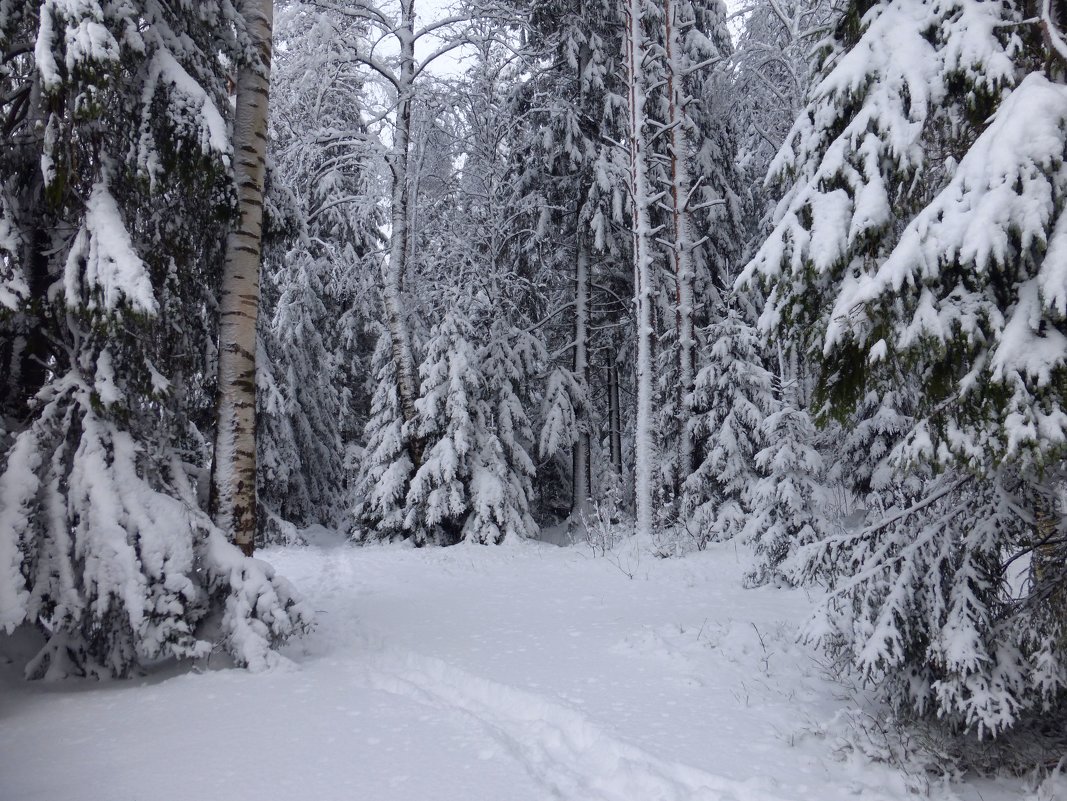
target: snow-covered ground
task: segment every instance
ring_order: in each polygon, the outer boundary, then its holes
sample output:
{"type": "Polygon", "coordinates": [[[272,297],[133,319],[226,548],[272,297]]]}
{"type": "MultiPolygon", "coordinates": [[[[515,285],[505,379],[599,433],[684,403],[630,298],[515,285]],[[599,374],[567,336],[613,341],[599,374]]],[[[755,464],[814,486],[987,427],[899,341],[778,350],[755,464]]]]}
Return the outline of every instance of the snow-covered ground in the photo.
{"type": "Polygon", "coordinates": [[[316,632],[286,648],[293,666],[259,674],[207,665],[202,672],[170,667],[146,678],[122,682],[22,683],[13,664],[0,665],[0,801],[323,801],[359,799],[370,801],[753,801],[905,798],[918,787],[936,798],[993,801],[1026,796],[1020,780],[924,786],[922,778],[885,764],[874,764],[846,745],[850,728],[843,713],[856,702],[818,666],[816,655],[793,641],[812,603],[803,591],[771,588],[740,590],[741,562],[732,544],[680,559],[662,560],[631,544],[604,558],[581,546],[562,548],[544,544],[416,550],[403,547],[357,548],[324,539],[315,546],[270,550],[260,554],[300,587],[318,614],[316,632]]]}

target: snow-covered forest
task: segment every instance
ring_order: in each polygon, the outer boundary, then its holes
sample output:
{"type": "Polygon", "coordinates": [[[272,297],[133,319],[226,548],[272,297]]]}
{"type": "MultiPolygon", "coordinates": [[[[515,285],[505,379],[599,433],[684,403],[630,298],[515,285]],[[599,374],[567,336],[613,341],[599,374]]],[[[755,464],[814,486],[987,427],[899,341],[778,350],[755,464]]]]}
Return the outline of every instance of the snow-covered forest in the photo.
{"type": "Polygon", "coordinates": [[[0,0],[0,800],[253,799],[531,799],[681,801],[870,798],[1067,799],[1067,89],[1067,2],[1059,0],[285,0],[0,0]]]}

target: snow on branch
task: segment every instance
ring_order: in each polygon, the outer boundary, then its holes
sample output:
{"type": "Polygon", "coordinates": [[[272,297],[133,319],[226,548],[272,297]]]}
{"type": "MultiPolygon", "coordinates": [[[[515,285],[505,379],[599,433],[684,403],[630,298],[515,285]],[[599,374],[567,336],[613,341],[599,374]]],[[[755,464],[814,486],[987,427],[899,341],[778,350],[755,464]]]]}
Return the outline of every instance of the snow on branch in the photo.
{"type": "MultiPolygon", "coordinates": [[[[191,105],[198,118],[203,149],[205,153],[212,151],[222,154],[228,154],[231,148],[230,139],[225,120],[213,101],[201,85],[196,81],[167,49],[160,48],[153,57],[149,67],[149,76],[145,83],[142,102],[146,115],[158,86],[162,83],[168,84],[191,105]]],[[[183,103],[177,102],[176,110],[181,110],[183,103]]]]}
{"type": "Polygon", "coordinates": [[[86,206],[85,218],[72,246],[66,262],[64,277],[64,287],[68,305],[77,306],[86,301],[88,308],[97,308],[99,299],[105,309],[115,309],[123,298],[138,312],[154,314],[157,308],[151,280],[146,266],[135,250],[116,201],[111,193],[106,180],[101,180],[94,185],[86,206]],[[82,281],[89,296],[87,301],[81,297],[82,281]]]}

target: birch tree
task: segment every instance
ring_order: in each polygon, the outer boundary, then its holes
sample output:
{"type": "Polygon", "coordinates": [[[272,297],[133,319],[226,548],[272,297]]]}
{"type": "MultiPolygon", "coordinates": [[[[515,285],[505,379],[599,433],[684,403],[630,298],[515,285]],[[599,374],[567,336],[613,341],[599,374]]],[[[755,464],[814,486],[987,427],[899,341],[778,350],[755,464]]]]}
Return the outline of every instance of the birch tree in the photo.
{"type": "Polygon", "coordinates": [[[237,79],[236,110],[233,132],[234,169],[238,195],[238,222],[227,238],[225,264],[220,292],[220,314],[217,417],[211,493],[214,521],[246,555],[251,555],[255,546],[256,524],[256,450],[255,427],[256,330],[258,314],[266,158],[273,7],[273,0],[245,0],[241,8],[248,39],[248,61],[240,66],[237,79]]]}
{"type": "MultiPolygon", "coordinates": [[[[0,183],[0,298],[7,309],[35,320],[47,345],[32,395],[7,408],[0,450],[0,630],[20,628],[39,649],[24,667],[28,678],[57,678],[67,675],[120,676],[162,659],[202,657],[214,648],[200,624],[210,615],[221,644],[239,663],[262,668],[279,660],[270,645],[304,627],[305,611],[287,583],[261,563],[243,557],[201,508],[199,486],[208,465],[216,325],[214,296],[232,199],[225,80],[219,55],[236,58],[235,21],[228,3],[175,4],[148,0],[122,3],[11,2],[0,5],[0,92],[6,107],[0,183]],[[24,280],[38,269],[44,279],[24,280]]],[[[22,380],[14,385],[17,395],[32,387],[22,380]]]]}
{"type": "MultiPolygon", "coordinates": [[[[470,12],[446,16],[423,25],[417,24],[415,0],[399,0],[395,10],[371,3],[330,0],[311,0],[307,6],[356,24],[346,35],[349,58],[369,69],[380,81],[379,87],[387,98],[383,107],[369,116],[367,129],[384,126],[386,142],[383,149],[389,176],[389,213],[390,235],[388,255],[382,262],[380,290],[393,354],[400,406],[405,423],[412,427],[415,419],[419,384],[403,293],[405,275],[412,252],[410,224],[412,219],[413,179],[411,159],[413,108],[428,69],[439,58],[464,44],[463,26],[474,14],[470,12]],[[422,43],[429,43],[430,53],[417,57],[416,51],[422,43]],[[381,42],[391,42],[394,53],[388,54],[388,45],[379,47],[381,42]]],[[[417,469],[422,456],[416,439],[407,444],[412,462],[417,469]]]]}
{"type": "MultiPolygon", "coordinates": [[[[395,105],[391,147],[388,159],[392,187],[390,201],[390,246],[388,259],[383,268],[382,295],[393,350],[401,409],[406,423],[413,424],[416,417],[415,402],[418,390],[411,340],[402,306],[401,289],[409,252],[408,227],[410,218],[411,180],[409,173],[409,149],[416,74],[421,73],[423,65],[417,65],[415,59],[415,44],[422,34],[416,36],[414,0],[400,0],[400,18],[390,26],[399,47],[399,61],[396,69],[392,70],[368,58],[368,62],[395,88],[395,105]]],[[[413,442],[410,446],[413,465],[417,468],[421,461],[420,447],[413,442]]]]}

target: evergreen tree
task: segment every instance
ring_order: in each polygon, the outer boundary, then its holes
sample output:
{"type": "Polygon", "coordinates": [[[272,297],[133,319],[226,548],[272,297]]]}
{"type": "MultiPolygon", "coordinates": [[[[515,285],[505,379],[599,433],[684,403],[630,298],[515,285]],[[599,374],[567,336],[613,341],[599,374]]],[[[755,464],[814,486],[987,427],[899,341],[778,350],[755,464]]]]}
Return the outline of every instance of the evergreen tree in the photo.
{"type": "Polygon", "coordinates": [[[749,5],[734,57],[735,75],[730,91],[731,117],[735,119],[738,138],[738,166],[742,176],[740,196],[744,210],[743,219],[746,245],[757,246],[767,234],[775,204],[779,197],[776,186],[765,183],[769,168],[804,106],[815,72],[817,51],[826,40],[836,16],[835,5],[829,0],[758,0],[749,5]]]}
{"type": "Polygon", "coordinates": [[[762,366],[758,334],[734,309],[720,321],[711,326],[705,334],[709,344],[706,364],[700,371],[686,405],[694,439],[702,459],[697,469],[686,479],[683,498],[683,516],[687,529],[701,548],[709,541],[725,540],[739,535],[754,512],[751,492],[759,479],[756,462],[765,442],[763,426],[767,411],[773,407],[773,376],[762,366]]]}
{"type": "Polygon", "coordinates": [[[471,513],[464,527],[464,539],[474,542],[497,543],[509,539],[535,537],[539,528],[529,512],[535,494],[533,483],[536,468],[531,455],[533,434],[527,410],[532,405],[529,390],[533,377],[543,361],[543,349],[535,338],[521,331],[510,330],[503,323],[495,323],[490,332],[490,340],[479,355],[485,384],[484,395],[479,416],[478,447],[471,478],[471,513]]]}
{"type": "Polygon", "coordinates": [[[405,501],[413,471],[407,439],[411,435],[404,424],[394,373],[395,364],[387,330],[381,329],[371,362],[372,368],[371,379],[374,389],[370,411],[364,434],[365,441],[354,486],[355,507],[353,514],[355,521],[354,538],[363,541],[374,538],[390,539],[404,536],[405,501]]]}
{"type": "Polygon", "coordinates": [[[557,369],[550,374],[545,394],[544,405],[541,415],[544,421],[540,432],[539,451],[542,459],[548,458],[574,443],[572,437],[576,436],[575,409],[580,404],[583,393],[570,372],[557,369]]]}
{"type": "Polygon", "coordinates": [[[924,496],[911,504],[890,509],[880,521],[858,530],[840,532],[804,549],[801,577],[827,581],[831,594],[807,636],[872,684],[902,713],[936,714],[954,728],[995,735],[1036,714],[1056,714],[1055,700],[1061,695],[1065,679],[1060,652],[1064,593],[1062,545],[1036,542],[1033,521],[1019,515],[1018,508],[1036,503],[1031,486],[1010,469],[983,476],[948,471],[926,482],[924,496]],[[1042,559],[1051,557],[1050,569],[1041,569],[1042,559]]]}
{"type": "Polygon", "coordinates": [[[426,543],[453,544],[473,533],[476,539],[482,532],[470,532],[465,525],[470,514],[473,492],[481,492],[479,513],[487,523],[500,493],[498,484],[491,487],[475,486],[475,479],[492,478],[484,471],[496,462],[500,454],[484,442],[478,405],[482,379],[469,321],[452,311],[434,328],[426,346],[426,355],[420,369],[421,384],[415,433],[424,445],[424,460],[412,480],[406,500],[404,525],[419,546],[426,543]]]}
{"type": "Polygon", "coordinates": [[[338,525],[351,504],[349,453],[360,443],[373,390],[367,381],[372,344],[364,334],[368,322],[381,314],[372,288],[379,221],[374,168],[379,151],[362,118],[366,79],[360,66],[349,59],[333,29],[333,18],[299,3],[283,3],[278,10],[276,32],[286,44],[272,66],[271,170],[268,183],[267,234],[261,292],[260,340],[264,358],[257,361],[258,411],[259,504],[267,523],[262,535],[270,542],[295,525],[338,525]]]}
{"type": "MultiPolygon", "coordinates": [[[[902,708],[942,717],[982,733],[999,733],[1027,717],[1051,710],[1064,699],[1064,571],[1053,561],[1065,513],[1055,499],[1064,476],[1064,311],[1059,247],[1065,100],[1059,56],[1045,52],[1036,29],[1013,3],[897,2],[849,5],[824,60],[822,77],[775,162],[777,172],[794,180],[777,211],[775,228],[746,271],[763,277],[771,291],[762,323],[807,348],[818,374],[817,394],[830,412],[846,420],[874,393],[893,404],[885,413],[863,410],[866,420],[886,420],[881,430],[895,439],[888,462],[901,471],[883,521],[830,538],[800,562],[840,587],[830,599],[838,623],[816,636],[850,661],[902,708]],[[1029,570],[1012,580],[1010,566],[1029,559],[1029,570]]],[[[1054,46],[1059,30],[1047,14],[1042,23],[1054,46]]]]}
{"type": "Polygon", "coordinates": [[[219,611],[226,645],[240,663],[261,667],[277,659],[269,644],[302,628],[307,615],[288,586],[265,565],[243,557],[205,515],[198,484],[204,477],[210,435],[217,271],[233,202],[220,49],[233,54],[235,23],[229,4],[147,2],[118,4],[8,3],[0,7],[0,47],[4,52],[4,92],[13,89],[23,98],[9,118],[2,191],[4,303],[16,309],[15,327],[31,324],[48,346],[25,339],[9,356],[37,364],[9,384],[0,481],[0,624],[7,631],[24,624],[45,632],[45,643],[27,668],[29,676],[121,675],[160,657],[198,657],[212,648],[199,625],[219,611]],[[26,40],[38,43],[33,50],[17,47],[26,40]]]}
{"type": "MultiPolygon", "coordinates": [[[[324,263],[298,251],[289,251],[287,263],[275,264],[263,282],[261,358],[257,359],[258,424],[259,502],[271,520],[306,526],[314,522],[329,525],[337,522],[345,487],[342,415],[350,412],[342,404],[344,370],[338,341],[327,342],[326,336],[336,331],[341,316],[325,304],[329,294],[322,273],[324,263]]],[[[269,542],[277,536],[269,524],[262,528],[262,537],[269,542]]]]}
{"type": "Polygon", "coordinates": [[[815,541],[820,537],[821,524],[814,510],[814,501],[819,490],[823,461],[821,455],[814,449],[815,431],[809,415],[803,410],[779,401],[766,415],[762,423],[761,437],[764,447],[755,454],[755,463],[760,477],[752,487],[750,500],[752,511],[744,526],[745,538],[755,545],[756,561],[754,567],[745,577],[746,586],[758,586],[773,580],[780,581],[783,575],[782,564],[798,547],[815,541]]]}
{"type": "Polygon", "coordinates": [[[696,450],[688,423],[685,399],[692,393],[699,362],[697,328],[717,319],[724,310],[720,291],[738,267],[742,227],[737,196],[736,141],[729,99],[729,64],[732,48],[726,25],[726,7],[719,1],[664,0],[661,11],[650,21],[654,58],[652,84],[662,83],[662,89],[653,90],[653,174],[666,195],[657,205],[655,221],[665,229],[657,237],[672,280],[660,281],[657,294],[656,408],[659,456],[657,490],[662,500],[658,505],[666,524],[679,513],[674,500],[682,491],[682,484],[696,468],[696,450]]]}
{"type": "Polygon", "coordinates": [[[524,84],[516,109],[523,124],[514,134],[513,149],[526,212],[516,224],[532,232],[523,258],[534,262],[533,281],[544,288],[540,303],[542,335],[553,355],[541,428],[542,457],[552,459],[543,468],[543,499],[566,498],[565,504],[552,504],[551,511],[582,517],[594,495],[593,432],[599,428],[595,386],[597,355],[613,362],[614,354],[596,331],[627,325],[632,271],[627,259],[629,243],[624,235],[625,167],[620,147],[626,127],[625,94],[618,29],[622,11],[616,4],[586,0],[577,5],[557,0],[537,0],[529,9],[529,59],[538,67],[524,84]],[[558,426],[565,421],[571,428],[561,436],[558,426]]]}
{"type": "MultiPolygon", "coordinates": [[[[859,6],[850,6],[823,58],[823,75],[771,167],[773,176],[790,186],[775,212],[775,227],[745,270],[742,281],[760,277],[772,290],[760,320],[763,330],[782,329],[800,343],[821,349],[823,335],[841,325],[832,321],[831,308],[840,287],[850,286],[860,274],[875,267],[895,245],[903,224],[930,200],[952,166],[954,154],[975,138],[973,120],[981,120],[992,99],[1012,81],[1013,69],[1010,52],[1018,36],[1000,24],[1006,9],[1000,4],[935,4],[916,1],[903,3],[877,3],[865,15],[859,6]],[[970,92],[949,90],[957,75],[970,92]],[[907,59],[899,58],[904,49],[913,55],[907,59]]],[[[862,355],[840,349],[818,361],[820,394],[832,398],[854,394],[864,375],[862,355]]]]}
{"type": "Polygon", "coordinates": [[[915,392],[906,385],[906,377],[899,376],[899,389],[881,392],[871,389],[844,422],[831,418],[826,421],[815,447],[824,455],[829,466],[825,478],[826,487],[842,493],[841,508],[835,511],[840,520],[827,522],[842,523],[845,516],[854,520],[860,511],[867,523],[876,523],[889,509],[901,505],[907,506],[920,499],[928,476],[925,471],[913,469],[907,472],[898,469],[894,457],[898,446],[912,428],[914,421],[908,412],[915,407],[915,392]]]}

